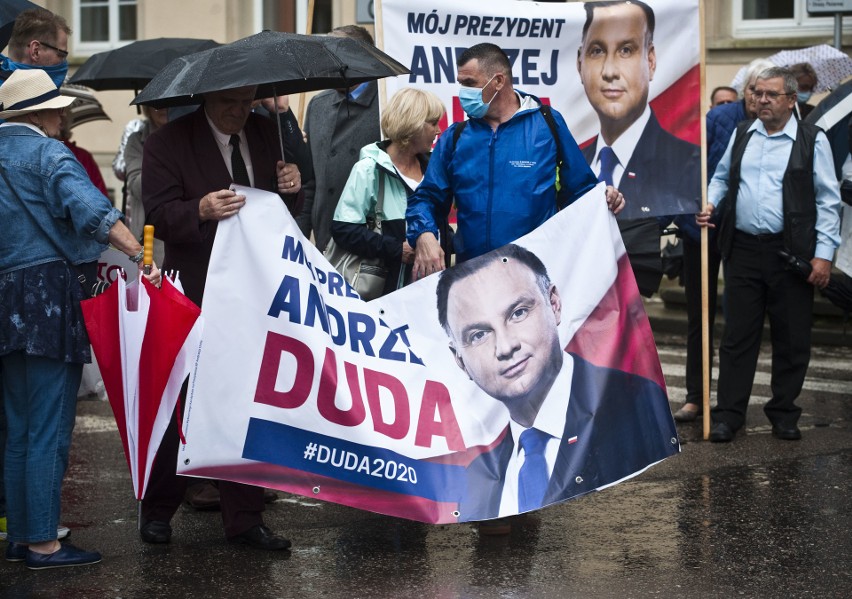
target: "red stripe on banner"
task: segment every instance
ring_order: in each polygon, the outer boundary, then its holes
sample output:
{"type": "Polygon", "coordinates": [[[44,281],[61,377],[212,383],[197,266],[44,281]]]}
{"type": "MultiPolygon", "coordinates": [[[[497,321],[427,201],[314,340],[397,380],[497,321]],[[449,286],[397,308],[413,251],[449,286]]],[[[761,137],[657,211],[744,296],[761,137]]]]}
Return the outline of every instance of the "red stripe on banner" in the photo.
{"type": "Polygon", "coordinates": [[[642,376],[655,382],[665,389],[665,383],[649,321],[642,302],[628,258],[626,254],[618,260],[618,273],[615,281],[597,306],[573,336],[565,351],[577,354],[593,364],[616,369],[642,376]]]}
{"type": "Polygon", "coordinates": [[[678,80],[650,102],[652,108],[658,120],[663,128],[678,137],[694,144],[700,144],[700,75],[699,66],[695,65],[678,80]]]}
{"type": "Polygon", "coordinates": [[[234,481],[283,491],[376,513],[434,524],[458,522],[458,518],[454,513],[459,508],[457,503],[439,502],[419,497],[370,488],[306,472],[272,464],[258,462],[228,466],[214,466],[181,471],[181,475],[195,476],[234,481]]]}
{"type": "Polygon", "coordinates": [[[122,356],[119,322],[119,282],[114,282],[105,292],[94,298],[82,301],[81,306],[89,339],[96,357],[106,392],[117,424],[129,469],[132,471],[129,456],[125,409],[124,405],[122,356]]]}

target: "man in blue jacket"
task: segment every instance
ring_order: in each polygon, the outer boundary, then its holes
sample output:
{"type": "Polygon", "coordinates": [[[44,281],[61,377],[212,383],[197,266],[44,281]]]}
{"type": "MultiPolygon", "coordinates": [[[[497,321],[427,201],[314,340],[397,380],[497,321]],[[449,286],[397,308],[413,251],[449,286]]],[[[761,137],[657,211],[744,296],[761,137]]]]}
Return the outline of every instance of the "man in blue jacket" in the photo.
{"type": "MultiPolygon", "coordinates": [[[[437,217],[447,215],[454,200],[459,218],[454,248],[459,262],[502,246],[534,230],[559,209],[571,203],[595,186],[597,181],[558,111],[550,110],[550,120],[543,115],[541,102],[535,97],[513,89],[510,60],[495,44],[484,43],[468,48],[457,60],[460,101],[470,120],[450,127],[438,142],[423,181],[409,201],[406,216],[408,242],[415,248],[414,279],[444,270],[443,252],[437,238],[437,217]],[[455,135],[454,129],[464,127],[460,135],[455,135]]],[[[607,187],[606,200],[612,212],[617,213],[625,206],[624,197],[613,187],[607,187]]]]}

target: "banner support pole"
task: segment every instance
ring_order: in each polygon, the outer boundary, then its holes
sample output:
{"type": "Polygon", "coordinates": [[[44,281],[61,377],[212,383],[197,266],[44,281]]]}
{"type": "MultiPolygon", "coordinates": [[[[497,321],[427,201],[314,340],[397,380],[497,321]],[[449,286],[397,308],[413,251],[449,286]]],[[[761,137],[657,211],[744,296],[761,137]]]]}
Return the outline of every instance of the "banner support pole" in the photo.
{"type": "MultiPolygon", "coordinates": [[[[710,360],[709,299],[708,232],[707,228],[702,227],[700,231],[701,257],[702,349],[702,405],[703,439],[708,441],[710,430],[710,379],[711,367],[710,360]]],[[[705,115],[709,107],[707,106],[706,81],[705,0],[699,0],[699,37],[700,99],[701,113],[699,118],[701,135],[701,200],[702,212],[707,206],[707,181],[708,177],[707,166],[706,125],[705,115]]]]}

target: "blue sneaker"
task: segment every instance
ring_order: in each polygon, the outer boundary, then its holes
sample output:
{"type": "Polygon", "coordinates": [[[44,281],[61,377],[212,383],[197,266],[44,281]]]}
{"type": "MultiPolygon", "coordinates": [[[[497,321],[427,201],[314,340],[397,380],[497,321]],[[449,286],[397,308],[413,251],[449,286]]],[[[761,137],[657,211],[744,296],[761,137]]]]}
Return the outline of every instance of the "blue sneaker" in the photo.
{"type": "Polygon", "coordinates": [[[28,551],[28,545],[13,542],[9,542],[7,546],[5,558],[7,562],[21,562],[25,561],[28,551]]]}
{"type": "Polygon", "coordinates": [[[33,551],[28,551],[26,557],[26,565],[28,569],[33,570],[89,565],[97,563],[102,560],[101,554],[97,552],[90,552],[80,549],[69,543],[61,545],[60,549],[50,554],[40,554],[33,551]]]}

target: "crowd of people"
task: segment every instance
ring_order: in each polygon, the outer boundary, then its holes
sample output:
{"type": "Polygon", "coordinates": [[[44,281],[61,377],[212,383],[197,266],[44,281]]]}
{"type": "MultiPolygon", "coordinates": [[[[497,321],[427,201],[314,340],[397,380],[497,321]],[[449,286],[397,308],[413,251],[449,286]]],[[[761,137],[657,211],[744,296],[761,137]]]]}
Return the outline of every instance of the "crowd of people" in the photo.
{"type": "MultiPolygon", "coordinates": [[[[709,293],[712,331],[719,266],[724,264],[726,325],[719,352],[720,372],[710,441],[729,442],[742,427],[754,377],[764,316],[771,320],[773,349],[772,398],[764,409],[777,439],[798,440],[799,396],[809,360],[813,290],[826,286],[839,236],[839,187],[826,134],[800,120],[817,79],[809,64],[782,68],[762,60],[750,64],[742,92],[726,86],[713,90],[707,124],[709,203],[700,211],[699,148],[665,131],[647,101],[656,66],[653,10],[641,1],[589,3],[576,65],[587,97],[599,118],[600,132],[582,151],[558,111],[513,86],[511,61],[497,44],[479,43],[457,55],[458,96],[468,119],[438,134],[445,107],[433,93],[405,87],[391,97],[380,118],[376,82],[318,93],[308,104],[304,136],[286,102],[257,101],[255,86],[209,92],[198,109],[182,115],[146,108],[145,119],[129,125],[113,166],[125,185],[127,216],[115,209],[62,140],[63,109],[72,101],[58,90],[67,73],[68,27],[64,19],[40,8],[21,14],[12,33],[0,91],[0,218],[11,225],[0,240],[0,358],[3,396],[0,435],[6,435],[0,501],[8,536],[6,559],[37,569],[97,563],[101,555],[59,542],[61,485],[67,462],[82,364],[91,359],[80,310],[88,268],[108,242],[139,263],[141,225],[154,224],[158,241],[155,263],[180,272],[186,296],[200,306],[218,223],[237,215],[246,197],[230,189],[233,183],[277,193],[304,233],[323,251],[332,242],[357,256],[382,259],[387,272],[383,294],[467,260],[472,266],[456,283],[491,264],[478,258],[528,233],[603,181],[601,199],[618,218],[622,231],[639,226],[657,229],[675,220],[683,237],[688,318],[686,402],[673,416],[682,423],[696,419],[702,402],[700,228],[711,229],[709,293]],[[786,270],[777,251],[791,251],[813,267],[807,280],[786,270]],[[288,131],[282,153],[275,119],[288,131]],[[523,169],[516,168],[518,148],[527,148],[523,169]],[[458,215],[454,230],[447,223],[452,206],[458,215]]],[[[179,438],[175,414],[160,446],[141,509],[140,538],[147,543],[170,543],[171,519],[187,495],[186,478],[175,475],[179,438]]],[[[204,504],[220,507],[226,540],[264,550],[286,550],[292,543],[263,524],[264,489],[220,480],[204,504]]],[[[543,424],[514,415],[509,443],[519,470],[524,460],[523,434],[543,424]]],[[[374,43],[367,29],[350,24],[330,33],[374,43]]],[[[541,464],[545,478],[553,475],[553,456],[541,464]]],[[[452,340],[456,334],[452,309],[445,326],[452,340]]],[[[559,306],[544,292],[558,321],[559,306]]],[[[155,267],[148,277],[156,285],[160,271],[155,267]]],[[[507,529],[499,520],[491,531],[507,529]]]]}

